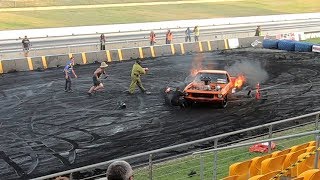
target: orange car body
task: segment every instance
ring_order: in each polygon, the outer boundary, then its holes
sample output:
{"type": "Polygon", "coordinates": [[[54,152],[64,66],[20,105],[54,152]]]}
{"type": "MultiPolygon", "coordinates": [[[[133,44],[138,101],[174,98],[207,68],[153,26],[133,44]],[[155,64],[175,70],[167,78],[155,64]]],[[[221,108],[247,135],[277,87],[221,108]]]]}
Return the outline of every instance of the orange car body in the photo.
{"type": "Polygon", "coordinates": [[[227,96],[231,93],[233,88],[234,88],[234,84],[235,78],[231,77],[227,71],[221,70],[200,70],[196,75],[194,80],[189,84],[185,87],[184,91],[186,94],[185,99],[190,102],[210,102],[210,103],[227,101],[227,96]]]}

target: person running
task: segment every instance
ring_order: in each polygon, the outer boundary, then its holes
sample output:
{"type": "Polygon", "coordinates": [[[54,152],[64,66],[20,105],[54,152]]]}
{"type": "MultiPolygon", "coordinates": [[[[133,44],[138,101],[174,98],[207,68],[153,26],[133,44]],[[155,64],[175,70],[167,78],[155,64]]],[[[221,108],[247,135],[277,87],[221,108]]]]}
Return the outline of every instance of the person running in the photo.
{"type": "Polygon", "coordinates": [[[96,69],[93,75],[93,86],[89,89],[88,94],[90,97],[94,91],[95,92],[100,91],[104,89],[104,87],[101,81],[101,75],[104,74],[105,74],[105,78],[107,77],[106,75],[105,68],[109,66],[104,62],[102,62],[99,68],[96,69]]]}
{"type": "Polygon", "coordinates": [[[73,92],[71,88],[71,73],[73,74],[76,79],[77,77],[77,76],[73,68],[74,64],[74,57],[71,57],[69,62],[66,65],[64,69],[66,83],[65,84],[65,92],[73,92]]]}

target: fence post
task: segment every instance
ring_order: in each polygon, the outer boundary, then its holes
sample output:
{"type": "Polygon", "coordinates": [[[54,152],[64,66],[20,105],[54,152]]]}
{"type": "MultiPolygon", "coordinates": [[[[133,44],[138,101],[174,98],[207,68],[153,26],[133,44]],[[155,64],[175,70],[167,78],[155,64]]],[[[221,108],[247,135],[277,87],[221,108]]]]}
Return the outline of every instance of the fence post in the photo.
{"type": "Polygon", "coordinates": [[[153,165],[152,158],[152,154],[150,154],[149,157],[149,179],[152,180],[153,178],[153,165]]]}
{"type": "Polygon", "coordinates": [[[316,151],[314,164],[314,168],[317,169],[318,168],[318,164],[319,152],[318,150],[319,146],[319,139],[320,139],[318,135],[316,137],[316,151]]]}
{"type": "MultiPolygon", "coordinates": [[[[272,138],[273,131],[273,127],[271,124],[269,127],[269,139],[272,138]]],[[[271,153],[272,147],[272,145],[271,147],[272,143],[270,140],[268,143],[268,153],[271,153]]]]}
{"type": "Polygon", "coordinates": [[[204,180],[204,161],[202,153],[200,155],[200,179],[203,180],[204,180]]]}
{"type": "MultiPolygon", "coordinates": [[[[214,150],[214,155],[213,170],[213,180],[216,180],[217,178],[217,157],[218,159],[217,154],[219,152],[215,151],[214,150]]],[[[214,149],[216,149],[218,145],[218,139],[216,139],[218,138],[214,139],[214,149]]]]}

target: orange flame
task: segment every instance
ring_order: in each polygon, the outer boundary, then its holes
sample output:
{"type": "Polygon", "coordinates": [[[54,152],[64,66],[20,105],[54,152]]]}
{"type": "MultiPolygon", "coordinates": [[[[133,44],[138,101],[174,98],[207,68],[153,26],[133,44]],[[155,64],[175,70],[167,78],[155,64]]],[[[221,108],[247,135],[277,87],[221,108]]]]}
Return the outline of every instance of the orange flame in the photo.
{"type": "Polygon", "coordinates": [[[237,88],[241,88],[244,84],[246,80],[244,75],[239,75],[235,80],[234,87],[237,88]]]}

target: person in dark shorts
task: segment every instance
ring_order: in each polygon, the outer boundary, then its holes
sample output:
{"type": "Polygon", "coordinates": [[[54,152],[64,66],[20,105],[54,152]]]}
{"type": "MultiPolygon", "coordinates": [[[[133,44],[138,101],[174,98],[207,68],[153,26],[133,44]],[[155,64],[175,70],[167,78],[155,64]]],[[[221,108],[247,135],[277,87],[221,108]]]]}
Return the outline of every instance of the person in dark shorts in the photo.
{"type": "Polygon", "coordinates": [[[105,68],[109,66],[104,62],[102,62],[99,68],[97,68],[93,75],[93,85],[89,90],[88,92],[87,92],[89,96],[91,96],[93,92],[100,91],[104,89],[104,87],[101,81],[101,76],[102,74],[106,74],[105,69],[105,68]]]}
{"type": "Polygon", "coordinates": [[[76,79],[77,77],[77,76],[74,70],[73,69],[74,63],[74,59],[75,58],[71,57],[69,62],[66,65],[64,69],[65,77],[66,81],[65,86],[65,92],[73,92],[71,88],[71,73],[73,74],[76,79]]]}
{"type": "Polygon", "coordinates": [[[22,44],[25,57],[27,57],[30,49],[30,41],[27,37],[26,35],[22,41],[22,44]]]}

